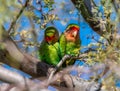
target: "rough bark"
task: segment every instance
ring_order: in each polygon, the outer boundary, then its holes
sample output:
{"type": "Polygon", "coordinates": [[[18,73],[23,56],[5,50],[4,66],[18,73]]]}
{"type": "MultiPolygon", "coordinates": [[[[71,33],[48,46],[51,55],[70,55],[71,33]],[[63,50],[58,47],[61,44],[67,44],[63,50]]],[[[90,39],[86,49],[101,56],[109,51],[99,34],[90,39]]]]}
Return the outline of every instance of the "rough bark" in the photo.
{"type": "Polygon", "coordinates": [[[95,32],[102,36],[105,34],[105,31],[102,30],[104,30],[101,26],[97,26],[100,25],[100,20],[93,16],[92,9],[93,8],[96,6],[93,4],[92,4],[91,0],[70,0],[72,1],[74,5],[82,15],[85,20],[91,27],[95,32]],[[95,21],[92,20],[95,19],[95,21]],[[98,27],[95,27],[96,26],[98,27]]]}
{"type": "Polygon", "coordinates": [[[9,35],[5,30],[3,27],[1,27],[0,32],[0,62],[7,64],[13,67],[21,70],[33,76],[39,76],[43,75],[41,73],[41,69],[46,70],[43,72],[46,72],[48,68],[48,65],[40,62],[41,61],[36,58],[26,53],[21,52],[21,51],[17,46],[9,35]],[[40,65],[44,64],[44,69],[40,67],[39,63],[40,64],[42,64],[40,65]]]}

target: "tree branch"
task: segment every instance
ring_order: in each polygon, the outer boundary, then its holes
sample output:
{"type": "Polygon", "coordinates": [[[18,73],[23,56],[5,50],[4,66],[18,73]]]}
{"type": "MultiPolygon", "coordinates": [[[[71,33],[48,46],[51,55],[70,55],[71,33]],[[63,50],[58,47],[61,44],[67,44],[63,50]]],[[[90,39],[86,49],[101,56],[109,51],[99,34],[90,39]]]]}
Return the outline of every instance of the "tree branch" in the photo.
{"type": "Polygon", "coordinates": [[[39,74],[40,75],[38,71],[37,73],[37,64],[41,61],[32,56],[26,53],[21,52],[17,47],[13,40],[11,39],[9,35],[5,30],[3,27],[2,27],[0,31],[1,31],[0,34],[0,61],[9,65],[16,68],[21,70],[33,76],[37,75],[36,76],[39,74]]]}
{"type": "Polygon", "coordinates": [[[12,22],[10,28],[8,30],[9,35],[11,31],[14,26],[19,18],[22,14],[25,9],[26,8],[29,1],[30,0],[26,0],[25,4],[23,6],[15,18],[12,22]]]}
{"type": "Polygon", "coordinates": [[[87,0],[89,2],[86,2],[86,0],[77,0],[71,0],[75,6],[79,11],[80,13],[81,11],[81,13],[84,18],[90,25],[98,34],[102,35],[101,31],[99,30],[101,30],[100,27],[95,28],[94,26],[98,25],[99,23],[98,19],[97,21],[96,19],[96,23],[89,20],[87,19],[92,18],[92,14],[91,10],[92,6],[90,0],[87,0]],[[86,8],[89,6],[91,8],[86,8]]]}
{"type": "MultiPolygon", "coordinates": [[[[5,81],[3,82],[11,83],[6,85],[9,85],[3,89],[7,89],[5,90],[1,90],[3,87],[0,85],[0,91],[11,91],[11,90],[12,89],[14,88],[14,90],[12,90],[13,91],[41,91],[43,89],[48,89],[44,86],[46,85],[40,83],[36,83],[33,81],[27,78],[25,78],[17,73],[15,72],[13,72],[4,68],[1,66],[0,67],[0,80],[5,81]],[[39,84],[39,87],[38,85],[39,84]]],[[[49,90],[45,90],[47,91],[49,90]]]]}
{"type": "Polygon", "coordinates": [[[6,69],[1,66],[0,67],[0,80],[1,80],[8,83],[17,84],[21,84],[25,85],[26,82],[24,82],[28,80],[29,79],[22,77],[24,76],[19,75],[19,74],[6,69]]]}
{"type": "Polygon", "coordinates": [[[82,57],[82,59],[87,57],[87,54],[80,54],[77,56],[65,55],[60,61],[57,65],[55,69],[51,72],[48,80],[48,84],[50,82],[53,76],[60,68],[65,61],[69,59],[81,59],[82,57]]]}
{"type": "Polygon", "coordinates": [[[82,15],[86,22],[88,22],[88,23],[93,30],[101,36],[106,37],[104,35],[107,31],[105,26],[106,22],[103,20],[101,19],[103,18],[99,19],[99,18],[94,16],[94,12],[92,12],[93,7],[94,8],[99,8],[97,7],[96,6],[93,2],[90,1],[92,0],[71,0],[74,5],[82,15]]]}

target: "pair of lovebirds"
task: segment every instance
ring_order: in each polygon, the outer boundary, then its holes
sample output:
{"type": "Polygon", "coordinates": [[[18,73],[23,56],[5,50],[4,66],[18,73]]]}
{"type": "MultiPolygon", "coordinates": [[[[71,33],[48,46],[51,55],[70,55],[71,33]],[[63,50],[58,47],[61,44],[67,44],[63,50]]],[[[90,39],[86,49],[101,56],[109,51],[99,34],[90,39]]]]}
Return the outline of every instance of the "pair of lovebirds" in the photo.
{"type": "MultiPolygon", "coordinates": [[[[80,27],[76,24],[69,24],[66,28],[64,32],[64,33],[61,34],[59,38],[59,33],[57,29],[55,27],[51,26],[46,28],[44,34],[44,38],[39,48],[39,59],[44,62],[50,65],[55,66],[56,66],[65,54],[67,54],[75,56],[79,54],[80,52],[80,48],[81,42],[79,34],[80,30],[80,27]]],[[[75,61],[76,60],[68,60],[61,66],[65,67],[71,65],[73,65],[75,61]]]]}

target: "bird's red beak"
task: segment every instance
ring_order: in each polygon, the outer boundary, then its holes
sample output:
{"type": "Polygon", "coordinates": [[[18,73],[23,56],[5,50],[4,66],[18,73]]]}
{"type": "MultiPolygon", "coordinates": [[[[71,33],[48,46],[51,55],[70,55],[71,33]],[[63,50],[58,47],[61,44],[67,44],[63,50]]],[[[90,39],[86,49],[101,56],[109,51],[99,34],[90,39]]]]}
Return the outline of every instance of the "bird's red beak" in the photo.
{"type": "Polygon", "coordinates": [[[74,31],[73,34],[74,37],[76,37],[78,33],[78,31],[74,31]]]}
{"type": "Polygon", "coordinates": [[[71,30],[73,30],[73,34],[71,34],[75,37],[76,37],[79,31],[79,28],[77,27],[71,27],[71,30]]]}
{"type": "Polygon", "coordinates": [[[55,37],[56,36],[52,36],[50,37],[46,37],[45,40],[50,44],[51,44],[55,37]]]}

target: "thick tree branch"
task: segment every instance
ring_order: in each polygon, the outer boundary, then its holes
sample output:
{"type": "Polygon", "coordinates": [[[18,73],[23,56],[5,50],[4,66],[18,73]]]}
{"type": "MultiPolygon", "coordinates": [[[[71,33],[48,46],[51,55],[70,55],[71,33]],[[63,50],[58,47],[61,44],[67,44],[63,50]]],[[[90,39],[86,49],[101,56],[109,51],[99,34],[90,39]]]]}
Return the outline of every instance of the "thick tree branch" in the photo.
{"type": "MultiPolygon", "coordinates": [[[[28,81],[28,80],[29,79],[25,78],[17,73],[11,71],[6,69],[1,66],[0,67],[0,80],[1,80],[8,83],[17,84],[21,84],[25,85],[26,82],[24,81],[28,81]]],[[[29,82],[30,82],[31,81],[29,81],[29,82]]]]}
{"type": "Polygon", "coordinates": [[[11,66],[21,70],[31,75],[38,75],[37,69],[37,65],[40,61],[32,56],[25,53],[23,53],[19,50],[14,42],[10,37],[8,33],[5,31],[3,27],[2,27],[0,31],[1,31],[0,34],[0,62],[6,63],[7,64],[11,66]]]}
{"type": "MultiPolygon", "coordinates": [[[[9,85],[9,86],[5,87],[6,90],[1,90],[3,87],[0,85],[0,91],[10,91],[14,88],[14,90],[11,91],[13,91],[41,91],[42,89],[48,89],[45,87],[46,86],[40,83],[36,83],[33,81],[27,78],[25,78],[17,73],[11,71],[6,69],[1,66],[0,67],[0,80],[1,80],[5,82],[10,83],[10,85],[8,83],[7,85],[9,85]]],[[[45,90],[47,91],[49,90],[45,90]]]]}

